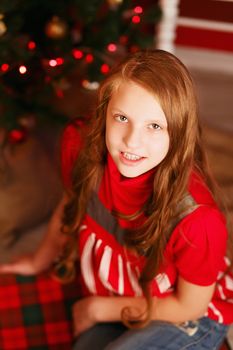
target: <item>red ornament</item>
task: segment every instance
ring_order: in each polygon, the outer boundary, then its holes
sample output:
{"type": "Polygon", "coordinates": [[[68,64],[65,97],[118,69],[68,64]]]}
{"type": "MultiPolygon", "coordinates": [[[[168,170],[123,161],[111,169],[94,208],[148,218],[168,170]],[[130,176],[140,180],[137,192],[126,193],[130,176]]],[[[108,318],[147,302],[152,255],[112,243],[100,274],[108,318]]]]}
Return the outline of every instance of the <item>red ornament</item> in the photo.
{"type": "Polygon", "coordinates": [[[9,142],[13,144],[23,142],[26,138],[27,135],[26,130],[22,129],[12,129],[8,134],[8,138],[9,142]]]}

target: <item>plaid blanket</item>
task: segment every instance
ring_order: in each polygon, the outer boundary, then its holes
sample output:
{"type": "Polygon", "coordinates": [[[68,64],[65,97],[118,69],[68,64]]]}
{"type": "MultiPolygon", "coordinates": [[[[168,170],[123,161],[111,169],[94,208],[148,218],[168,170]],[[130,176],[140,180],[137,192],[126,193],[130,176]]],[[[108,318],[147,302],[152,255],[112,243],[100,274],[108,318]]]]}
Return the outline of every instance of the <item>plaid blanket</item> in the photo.
{"type": "Polygon", "coordinates": [[[75,300],[77,300],[80,289],[80,285],[78,279],[71,283],[67,284],[62,284],[53,279],[48,274],[44,274],[37,276],[33,276],[27,277],[15,275],[0,275],[0,350],[71,350],[72,346],[72,322],[71,307],[75,300]]]}
{"type": "MultiPolygon", "coordinates": [[[[0,350],[72,350],[72,324],[71,305],[79,298],[80,284],[77,277],[72,283],[66,284],[61,284],[53,279],[47,274],[29,277],[10,275],[0,275],[0,350]]],[[[230,349],[224,344],[220,350],[224,350],[230,349]]]]}

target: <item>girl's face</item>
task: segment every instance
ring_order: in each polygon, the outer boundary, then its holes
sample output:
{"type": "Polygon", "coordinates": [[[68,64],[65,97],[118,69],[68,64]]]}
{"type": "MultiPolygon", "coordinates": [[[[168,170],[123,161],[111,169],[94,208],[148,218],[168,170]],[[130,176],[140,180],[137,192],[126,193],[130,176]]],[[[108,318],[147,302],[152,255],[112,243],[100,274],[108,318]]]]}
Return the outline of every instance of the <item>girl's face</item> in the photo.
{"type": "Polygon", "coordinates": [[[169,148],[169,137],[167,127],[167,121],[164,113],[159,103],[154,95],[141,86],[133,82],[122,82],[113,94],[108,104],[106,122],[106,146],[116,165],[120,173],[124,176],[132,178],[142,174],[157,166],[166,156],[169,148]]]}

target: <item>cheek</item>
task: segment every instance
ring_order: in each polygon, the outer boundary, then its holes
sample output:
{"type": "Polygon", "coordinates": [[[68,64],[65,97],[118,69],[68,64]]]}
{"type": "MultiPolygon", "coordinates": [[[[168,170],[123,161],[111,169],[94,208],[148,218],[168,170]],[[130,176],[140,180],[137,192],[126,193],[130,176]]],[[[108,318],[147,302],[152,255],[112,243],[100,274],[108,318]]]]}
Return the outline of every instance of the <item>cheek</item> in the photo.
{"type": "Polygon", "coordinates": [[[150,142],[150,150],[151,154],[157,155],[160,158],[165,158],[169,150],[169,137],[167,136],[165,136],[159,139],[155,140],[154,140],[150,142]]]}
{"type": "Polygon", "coordinates": [[[120,135],[119,131],[116,126],[115,126],[110,123],[108,124],[106,124],[106,143],[109,142],[107,143],[113,144],[117,143],[117,142],[119,139],[119,135],[120,135]]]}
{"type": "Polygon", "coordinates": [[[114,135],[114,131],[110,124],[108,122],[106,125],[106,130],[105,137],[106,145],[109,152],[114,143],[115,139],[114,135]]]}

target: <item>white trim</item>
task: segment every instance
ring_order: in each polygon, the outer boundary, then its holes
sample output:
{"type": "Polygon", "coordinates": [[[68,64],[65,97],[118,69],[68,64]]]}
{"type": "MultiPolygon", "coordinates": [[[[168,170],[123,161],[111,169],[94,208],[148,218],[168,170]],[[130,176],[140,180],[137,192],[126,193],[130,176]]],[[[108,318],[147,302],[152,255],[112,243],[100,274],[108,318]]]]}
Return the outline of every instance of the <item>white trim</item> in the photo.
{"type": "Polygon", "coordinates": [[[118,275],[119,273],[118,282],[118,291],[119,295],[123,295],[124,291],[124,277],[123,264],[123,260],[121,255],[119,253],[118,258],[118,275]]]}
{"type": "Polygon", "coordinates": [[[159,0],[159,4],[162,12],[162,17],[158,25],[156,25],[156,35],[155,39],[156,45],[157,48],[172,52],[174,51],[174,41],[176,33],[176,22],[179,11],[179,0],[159,0]]]}
{"type": "Polygon", "coordinates": [[[114,289],[114,288],[109,281],[109,277],[111,264],[112,256],[113,251],[111,247],[107,246],[104,249],[104,251],[101,260],[98,274],[100,279],[102,283],[105,287],[108,290],[115,293],[118,291],[114,289]]]}
{"type": "Polygon", "coordinates": [[[142,296],[142,291],[140,286],[139,285],[138,280],[132,270],[130,264],[129,260],[127,263],[127,271],[129,279],[131,283],[132,289],[133,289],[136,296],[142,296]]]}
{"type": "Polygon", "coordinates": [[[166,292],[171,287],[171,283],[167,274],[165,273],[159,273],[159,274],[155,276],[155,280],[157,284],[159,290],[161,294],[166,292]]]}
{"type": "Polygon", "coordinates": [[[208,306],[218,318],[218,322],[221,323],[223,323],[223,317],[221,313],[211,301],[208,306]]]}
{"type": "Polygon", "coordinates": [[[83,279],[84,279],[86,286],[91,293],[95,295],[96,293],[96,287],[95,280],[92,263],[92,251],[95,243],[95,239],[96,237],[95,233],[91,233],[91,234],[88,238],[84,246],[83,251],[81,255],[80,262],[83,279]]]}
{"type": "Polygon", "coordinates": [[[224,52],[220,51],[203,49],[186,47],[177,45],[175,52],[176,56],[181,59],[182,62],[189,68],[199,69],[202,70],[224,72],[228,74],[233,74],[233,52],[224,52]]]}
{"type": "Polygon", "coordinates": [[[196,28],[206,29],[211,30],[215,30],[225,32],[233,33],[233,24],[228,22],[224,22],[208,20],[197,19],[186,17],[179,17],[177,20],[177,25],[182,26],[196,28]]]}

